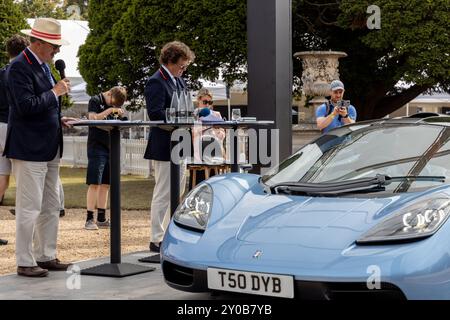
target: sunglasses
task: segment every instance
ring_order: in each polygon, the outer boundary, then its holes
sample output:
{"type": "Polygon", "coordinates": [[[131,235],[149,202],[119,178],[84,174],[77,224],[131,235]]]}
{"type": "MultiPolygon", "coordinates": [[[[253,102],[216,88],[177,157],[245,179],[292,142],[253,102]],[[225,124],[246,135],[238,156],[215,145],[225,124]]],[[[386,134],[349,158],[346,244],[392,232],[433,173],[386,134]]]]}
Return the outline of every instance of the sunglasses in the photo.
{"type": "Polygon", "coordinates": [[[203,105],[204,104],[207,104],[212,105],[213,103],[213,101],[211,100],[202,100],[203,105]]]}
{"type": "Polygon", "coordinates": [[[53,49],[56,50],[60,48],[62,46],[60,45],[56,45],[45,41],[41,41],[41,43],[50,44],[48,45],[52,46],[53,49]]]}

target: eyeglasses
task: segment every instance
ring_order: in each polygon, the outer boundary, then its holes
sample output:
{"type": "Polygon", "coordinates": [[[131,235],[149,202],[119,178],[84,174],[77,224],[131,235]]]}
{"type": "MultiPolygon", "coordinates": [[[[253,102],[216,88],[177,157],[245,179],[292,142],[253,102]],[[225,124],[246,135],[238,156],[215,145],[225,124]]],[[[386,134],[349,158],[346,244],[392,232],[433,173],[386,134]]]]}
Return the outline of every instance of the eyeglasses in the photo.
{"type": "Polygon", "coordinates": [[[202,100],[203,105],[204,104],[207,104],[212,105],[213,103],[213,101],[211,100],[202,100]]]}
{"type": "Polygon", "coordinates": [[[186,70],[189,65],[189,64],[182,65],[178,64],[176,65],[182,70],[186,70]]]}

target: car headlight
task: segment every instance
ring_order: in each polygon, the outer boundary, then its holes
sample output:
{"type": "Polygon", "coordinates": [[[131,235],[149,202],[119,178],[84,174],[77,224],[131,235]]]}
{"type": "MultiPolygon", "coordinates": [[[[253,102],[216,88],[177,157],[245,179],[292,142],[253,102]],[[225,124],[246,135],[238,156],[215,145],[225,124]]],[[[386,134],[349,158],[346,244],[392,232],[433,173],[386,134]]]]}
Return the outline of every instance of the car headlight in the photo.
{"type": "Polygon", "coordinates": [[[207,183],[203,183],[191,191],[186,197],[180,206],[179,206],[174,214],[174,221],[180,225],[202,231],[205,230],[211,212],[213,196],[213,190],[207,183]]]}
{"type": "Polygon", "coordinates": [[[357,242],[359,244],[367,244],[375,242],[386,242],[393,241],[412,240],[427,237],[432,235],[442,226],[449,216],[450,210],[450,199],[443,194],[438,197],[424,200],[400,210],[400,211],[384,220],[364,234],[357,242]]]}

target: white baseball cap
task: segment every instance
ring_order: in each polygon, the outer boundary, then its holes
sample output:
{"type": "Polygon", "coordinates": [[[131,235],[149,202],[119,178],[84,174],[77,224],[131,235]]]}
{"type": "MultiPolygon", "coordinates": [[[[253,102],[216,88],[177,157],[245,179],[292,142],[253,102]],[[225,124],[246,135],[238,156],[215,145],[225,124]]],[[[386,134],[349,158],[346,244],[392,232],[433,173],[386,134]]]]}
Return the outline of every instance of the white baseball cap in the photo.
{"type": "Polygon", "coordinates": [[[330,85],[330,90],[333,91],[340,89],[345,90],[343,82],[342,82],[339,80],[333,80],[330,85]]]}

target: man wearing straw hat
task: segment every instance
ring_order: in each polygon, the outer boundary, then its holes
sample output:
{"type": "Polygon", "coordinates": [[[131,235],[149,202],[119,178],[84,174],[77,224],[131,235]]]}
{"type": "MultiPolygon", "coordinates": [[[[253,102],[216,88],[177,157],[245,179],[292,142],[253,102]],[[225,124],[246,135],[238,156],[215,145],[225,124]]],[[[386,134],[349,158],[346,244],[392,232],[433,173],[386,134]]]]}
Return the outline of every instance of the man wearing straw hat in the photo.
{"type": "Polygon", "coordinates": [[[30,37],[30,46],[12,61],[6,73],[9,92],[10,113],[4,154],[12,160],[12,169],[16,182],[16,258],[18,275],[32,277],[48,276],[48,270],[66,270],[69,265],[60,262],[56,256],[57,235],[59,220],[59,163],[63,150],[62,126],[68,126],[67,121],[75,119],[61,117],[60,97],[70,91],[70,84],[68,78],[57,82],[52,76],[48,64],[59,51],[60,46],[69,44],[61,36],[61,26],[58,21],[48,18],[37,18],[31,30],[20,30],[30,37]]]}

